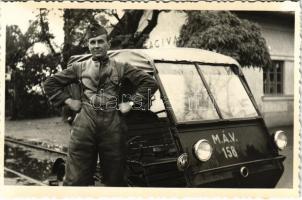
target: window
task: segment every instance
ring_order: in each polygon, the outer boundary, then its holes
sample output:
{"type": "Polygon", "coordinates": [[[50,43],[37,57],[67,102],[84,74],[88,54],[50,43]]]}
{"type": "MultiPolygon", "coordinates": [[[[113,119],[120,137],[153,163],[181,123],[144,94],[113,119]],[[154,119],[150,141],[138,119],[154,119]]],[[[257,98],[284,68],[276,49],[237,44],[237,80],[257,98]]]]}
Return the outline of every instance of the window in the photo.
{"type": "Polygon", "coordinates": [[[218,106],[223,118],[225,119],[238,118],[255,117],[258,115],[256,110],[239,78],[232,69],[231,67],[225,66],[218,66],[198,65],[201,71],[218,106]]]}
{"type": "Polygon", "coordinates": [[[284,61],[272,61],[272,66],[269,68],[263,70],[263,88],[264,94],[274,95],[279,94],[283,94],[283,71],[284,61]]]}
{"type": "Polygon", "coordinates": [[[213,96],[217,104],[217,108],[221,113],[223,119],[241,118],[254,117],[258,116],[257,112],[238,76],[230,66],[216,66],[202,65],[196,66],[192,64],[156,63],[156,65],[159,75],[167,96],[166,102],[170,109],[172,109],[178,122],[209,120],[215,120],[220,118],[209,93],[213,96]],[[204,79],[203,80],[198,71],[198,67],[204,79]],[[203,84],[205,80],[206,85],[203,84]]]}
{"type": "Polygon", "coordinates": [[[177,120],[179,122],[195,121],[219,119],[218,114],[206,89],[200,77],[196,68],[193,64],[184,64],[162,63],[158,63],[156,64],[159,74],[159,76],[164,86],[165,90],[167,94],[167,99],[171,105],[171,109],[173,110],[177,120]]]}

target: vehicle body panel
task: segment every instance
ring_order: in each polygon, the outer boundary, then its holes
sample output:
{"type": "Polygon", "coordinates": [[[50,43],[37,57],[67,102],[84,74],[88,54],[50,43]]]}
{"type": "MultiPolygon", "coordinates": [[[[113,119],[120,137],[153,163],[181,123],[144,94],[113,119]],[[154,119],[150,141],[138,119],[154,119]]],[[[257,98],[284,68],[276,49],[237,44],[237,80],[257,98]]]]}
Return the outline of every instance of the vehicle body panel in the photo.
{"type": "MultiPolygon", "coordinates": [[[[274,187],[283,173],[283,163],[284,157],[280,156],[271,136],[268,132],[263,119],[239,65],[237,61],[227,56],[205,50],[185,48],[174,48],[172,49],[131,49],[112,51],[107,52],[110,57],[120,62],[128,63],[153,75],[157,81],[159,86],[160,99],[153,99],[153,101],[162,101],[162,110],[153,111],[151,105],[151,111],[131,112],[127,115],[126,121],[129,129],[127,134],[128,144],[128,175],[130,185],[135,186],[168,187],[274,187]],[[249,100],[249,107],[255,109],[251,114],[244,114],[239,110],[241,114],[228,115],[223,104],[223,98],[219,96],[219,88],[213,91],[213,82],[203,70],[203,66],[211,67],[230,68],[236,79],[236,83],[241,89],[227,88],[236,98],[236,92],[244,93],[245,99],[249,100]],[[182,111],[176,109],[175,102],[180,101],[180,96],[185,89],[195,86],[191,91],[195,92],[201,88],[203,89],[202,95],[207,94],[205,103],[212,106],[205,107],[204,111],[212,110],[217,113],[211,117],[189,118],[180,119],[177,115],[182,111]],[[183,79],[175,80],[176,76],[162,76],[163,70],[158,68],[158,63],[166,63],[170,65],[178,65],[182,64],[184,69],[187,65],[195,70],[193,76],[188,76],[188,85],[180,86],[183,79]],[[212,157],[205,163],[197,159],[193,151],[194,144],[201,139],[206,139],[213,148],[212,157]],[[179,170],[176,163],[179,156],[186,152],[190,160],[187,169],[179,170]],[[241,171],[243,167],[249,172],[247,177],[243,177],[241,171]],[[197,79],[196,86],[192,85],[193,79],[197,79]],[[168,83],[175,87],[170,89],[168,83]],[[164,118],[159,113],[164,113],[164,118]]],[[[92,57],[88,55],[75,56],[71,58],[69,63],[76,62],[92,57]]],[[[236,110],[236,104],[229,112],[236,110]]],[[[201,102],[198,107],[205,106],[201,102]]],[[[165,72],[170,75],[172,72],[165,72]]]]}

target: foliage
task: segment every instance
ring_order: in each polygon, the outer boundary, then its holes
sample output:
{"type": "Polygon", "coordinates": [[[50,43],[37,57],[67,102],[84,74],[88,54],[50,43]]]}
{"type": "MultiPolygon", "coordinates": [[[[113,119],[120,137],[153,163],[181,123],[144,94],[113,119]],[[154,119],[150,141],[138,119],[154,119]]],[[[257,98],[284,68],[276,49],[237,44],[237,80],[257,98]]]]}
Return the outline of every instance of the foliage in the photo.
{"type": "Polygon", "coordinates": [[[10,26],[7,26],[6,31],[6,65],[10,66],[11,68],[15,69],[16,65],[23,59],[30,47],[31,47],[36,43],[38,42],[37,25],[37,23],[33,22],[32,22],[27,31],[24,35],[22,33],[18,26],[14,25],[10,26]]]}
{"type": "Polygon", "coordinates": [[[126,10],[122,18],[119,18],[118,15],[113,12],[112,15],[119,21],[114,27],[109,36],[111,40],[111,49],[132,48],[142,48],[144,43],[148,38],[150,33],[154,29],[157,24],[159,14],[160,14],[161,10],[154,10],[150,11],[142,10],[126,10]],[[144,16],[144,14],[151,14],[151,19],[147,19],[147,25],[141,30],[139,30],[139,27],[141,20],[144,16]]]}
{"type": "Polygon", "coordinates": [[[157,24],[158,16],[161,11],[157,10],[150,11],[142,10],[123,10],[123,16],[119,17],[116,10],[84,9],[79,10],[73,9],[65,9],[63,17],[64,21],[64,45],[62,51],[63,59],[62,63],[62,67],[65,68],[70,57],[70,56],[79,54],[88,53],[87,42],[85,39],[85,31],[88,25],[89,24],[98,23],[104,26],[111,31],[108,38],[111,42],[111,49],[132,48],[142,48],[144,43],[147,39],[150,33],[157,24]],[[147,12],[151,12],[151,19],[147,21],[147,25],[141,30],[137,30],[139,29],[139,25],[144,16],[147,12]]]}
{"type": "Polygon", "coordinates": [[[187,13],[187,18],[186,23],[182,26],[180,36],[178,43],[178,46],[183,47],[188,47],[201,48],[231,56],[237,60],[242,66],[265,67],[269,66],[271,61],[265,39],[261,36],[260,29],[256,24],[249,21],[240,19],[230,12],[222,11],[191,11],[187,13]]]}
{"type": "Polygon", "coordinates": [[[11,95],[12,107],[12,118],[35,117],[45,116],[52,112],[52,108],[48,105],[45,97],[32,89],[42,84],[45,78],[57,71],[58,66],[65,68],[70,56],[79,54],[88,53],[87,42],[85,39],[85,32],[88,25],[92,23],[99,23],[105,26],[111,30],[109,38],[112,42],[112,49],[125,48],[141,48],[150,33],[156,25],[160,11],[130,10],[123,11],[123,16],[120,18],[116,10],[84,9],[63,9],[64,31],[64,41],[63,46],[60,52],[56,52],[55,43],[53,42],[54,36],[50,31],[48,17],[50,10],[46,9],[37,9],[37,14],[35,20],[31,21],[26,33],[23,34],[16,25],[7,26],[6,33],[7,37],[6,42],[6,65],[13,69],[11,82],[6,85],[6,95],[11,95]],[[46,55],[42,54],[37,54],[31,50],[38,43],[46,44],[50,52],[46,55]],[[146,25],[143,30],[138,30],[140,22],[146,12],[151,12],[151,19],[147,21],[146,25]]]}
{"type": "Polygon", "coordinates": [[[70,56],[75,55],[83,54],[84,53],[88,53],[88,50],[85,39],[85,31],[89,24],[93,23],[97,23],[95,18],[98,13],[103,11],[104,10],[94,9],[95,10],[89,9],[64,9],[63,20],[64,20],[64,24],[63,28],[64,32],[64,42],[62,51],[62,55],[63,59],[61,65],[62,63],[63,68],[67,67],[67,63],[70,57],[70,56]]]}
{"type": "Polygon", "coordinates": [[[41,42],[46,43],[51,50],[52,54],[59,56],[54,50],[53,45],[52,47],[51,40],[55,37],[49,31],[48,22],[46,17],[49,11],[45,9],[40,9],[36,20],[32,21],[31,22],[25,34],[22,33],[19,27],[15,25],[7,26],[6,29],[6,65],[10,66],[11,68],[15,69],[16,65],[24,59],[30,48],[35,44],[41,42]]]}
{"type": "Polygon", "coordinates": [[[51,111],[51,107],[48,106],[46,99],[39,91],[31,90],[34,88],[39,89],[41,82],[45,80],[46,76],[56,72],[60,59],[60,54],[56,53],[52,45],[51,41],[54,37],[49,31],[47,17],[48,11],[44,9],[40,9],[36,20],[31,21],[30,25],[26,32],[23,34],[19,28],[15,25],[7,26],[6,31],[7,38],[6,41],[6,66],[9,66],[12,70],[12,77],[11,82],[6,84],[6,95],[10,95],[10,99],[12,102],[11,114],[12,119],[27,117],[39,117],[48,115],[51,111]],[[51,53],[47,55],[41,54],[35,54],[32,49],[35,44],[42,43],[47,45],[51,51],[51,53]],[[7,92],[12,91],[14,92],[7,92]]]}
{"type": "Polygon", "coordinates": [[[48,116],[52,111],[48,105],[46,97],[39,91],[39,87],[42,81],[45,80],[46,75],[45,71],[52,71],[54,72],[57,65],[57,61],[53,59],[53,55],[40,55],[34,54],[33,56],[27,57],[23,60],[23,64],[22,67],[16,69],[14,75],[14,79],[15,89],[17,93],[17,96],[15,104],[16,104],[18,112],[18,118],[31,117],[37,117],[48,116]],[[34,87],[37,90],[33,90],[34,87]]]}
{"type": "Polygon", "coordinates": [[[51,51],[51,54],[58,56],[58,53],[55,52],[53,45],[51,41],[53,38],[54,40],[54,36],[49,30],[49,24],[47,16],[48,16],[49,12],[49,10],[45,9],[39,9],[39,13],[37,16],[37,20],[35,20],[39,23],[40,29],[40,31],[38,37],[40,42],[46,43],[51,51]]]}

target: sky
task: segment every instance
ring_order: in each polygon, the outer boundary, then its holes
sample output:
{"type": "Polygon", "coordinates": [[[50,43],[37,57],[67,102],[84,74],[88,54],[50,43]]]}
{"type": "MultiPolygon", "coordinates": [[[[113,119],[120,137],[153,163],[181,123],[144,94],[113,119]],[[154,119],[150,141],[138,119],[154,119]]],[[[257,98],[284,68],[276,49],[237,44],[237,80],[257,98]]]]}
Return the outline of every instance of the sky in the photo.
{"type": "MultiPolygon", "coordinates": [[[[37,9],[33,9],[26,7],[17,6],[14,4],[7,4],[2,10],[2,15],[3,21],[5,21],[7,26],[8,25],[18,25],[22,32],[23,33],[25,33],[30,23],[30,20],[35,20],[35,15],[39,14],[37,9]]],[[[54,39],[54,43],[59,47],[63,44],[64,38],[63,25],[62,10],[57,9],[53,9],[49,14],[48,18],[50,23],[49,24],[50,32],[54,34],[55,38],[54,39]]],[[[36,44],[34,47],[34,52],[46,52],[48,51],[44,44],[36,44]]]]}
{"type": "MultiPolygon", "coordinates": [[[[159,22],[157,26],[151,33],[149,38],[146,42],[144,47],[151,48],[168,47],[172,47],[176,45],[175,43],[178,36],[180,28],[185,20],[184,13],[167,12],[160,15],[158,20],[159,22]]],[[[2,10],[3,15],[2,16],[7,25],[18,25],[22,32],[25,33],[30,23],[30,20],[34,20],[36,15],[38,14],[38,10],[33,8],[17,6],[16,4],[7,4],[2,10]]],[[[49,22],[50,31],[55,37],[53,41],[58,48],[55,50],[59,51],[62,46],[64,40],[63,21],[63,11],[60,9],[52,9],[48,16],[49,22]]],[[[33,49],[34,53],[48,53],[49,51],[48,47],[44,44],[39,43],[34,45],[33,49]]],[[[139,30],[145,27],[147,22],[146,18],[147,19],[151,17],[150,12],[145,12],[144,20],[139,24],[139,30]]],[[[123,12],[122,10],[118,10],[118,15],[122,16],[123,12]]]]}
{"type": "MultiPolygon", "coordinates": [[[[8,25],[18,25],[22,32],[23,33],[25,33],[30,23],[30,20],[34,20],[36,15],[38,14],[38,9],[31,8],[27,7],[22,7],[15,4],[6,4],[4,8],[3,6],[2,13],[3,21],[5,21],[7,26],[8,25]]],[[[64,23],[63,18],[63,10],[61,9],[51,9],[48,15],[49,25],[50,31],[55,37],[53,41],[59,47],[61,47],[63,43],[64,39],[64,34],[63,27],[64,23]]],[[[47,47],[45,47],[45,44],[36,44],[34,47],[34,52],[47,52],[47,47]]],[[[121,17],[122,16],[124,12],[121,10],[117,10],[117,14],[121,17]]],[[[111,18],[110,21],[114,24],[117,22],[115,18],[111,18]]]]}

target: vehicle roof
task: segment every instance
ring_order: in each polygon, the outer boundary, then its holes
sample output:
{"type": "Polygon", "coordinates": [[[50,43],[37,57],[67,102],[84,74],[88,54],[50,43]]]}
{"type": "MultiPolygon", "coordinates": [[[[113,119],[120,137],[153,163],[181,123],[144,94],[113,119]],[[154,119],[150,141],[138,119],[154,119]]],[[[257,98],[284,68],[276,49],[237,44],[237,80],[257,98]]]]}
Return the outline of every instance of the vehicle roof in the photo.
{"type": "MultiPolygon", "coordinates": [[[[108,51],[108,56],[120,62],[126,62],[136,67],[143,69],[147,71],[153,71],[153,68],[150,64],[157,61],[174,62],[180,61],[191,62],[196,62],[214,64],[224,64],[235,65],[239,67],[239,63],[234,59],[228,56],[213,52],[205,50],[192,48],[156,48],[152,49],[130,49],[114,50],[108,51]]],[[[87,55],[74,56],[69,63],[75,60],[80,61],[85,60],[92,55],[86,54],[87,55]]]]}

